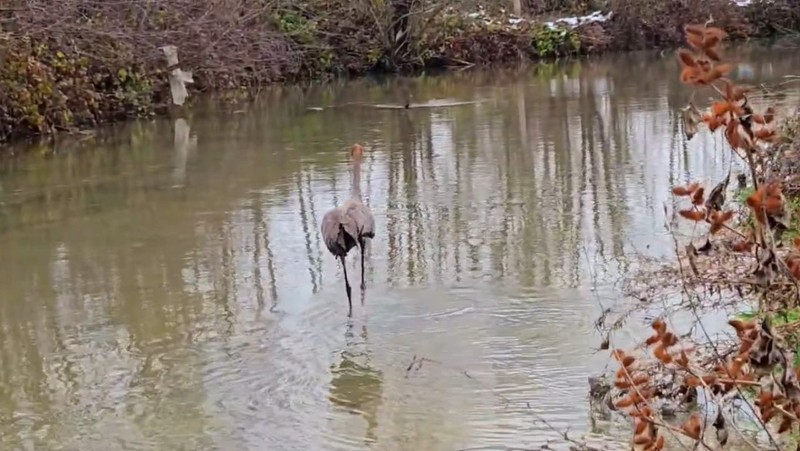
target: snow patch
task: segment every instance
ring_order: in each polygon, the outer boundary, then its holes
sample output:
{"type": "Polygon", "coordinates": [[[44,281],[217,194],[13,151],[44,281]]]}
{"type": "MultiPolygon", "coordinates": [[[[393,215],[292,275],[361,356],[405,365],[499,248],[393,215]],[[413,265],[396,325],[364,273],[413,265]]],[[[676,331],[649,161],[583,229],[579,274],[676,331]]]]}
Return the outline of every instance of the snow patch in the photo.
{"type": "MultiPolygon", "coordinates": [[[[565,26],[570,29],[590,23],[600,22],[604,22],[610,19],[614,15],[611,11],[605,14],[598,10],[584,16],[566,17],[543,23],[544,27],[551,29],[555,29],[561,26],[565,26]]],[[[517,28],[520,24],[531,23],[528,19],[516,16],[512,14],[507,14],[505,9],[501,9],[501,14],[505,16],[505,20],[493,18],[487,13],[482,5],[478,5],[478,10],[467,14],[467,17],[474,20],[481,20],[487,25],[495,25],[503,23],[513,28],[517,28]]],[[[750,6],[754,0],[731,0],[736,6],[743,7],[750,6]]],[[[449,7],[450,12],[454,11],[453,7],[449,7]]]]}
{"type": "MultiPolygon", "coordinates": [[[[522,24],[533,23],[529,20],[506,12],[506,10],[501,10],[501,15],[505,17],[499,20],[490,16],[480,4],[477,11],[466,14],[469,19],[482,21],[487,25],[492,25],[503,24],[515,28],[522,24]]],[[[574,28],[588,23],[599,22],[604,22],[612,17],[612,12],[604,14],[599,10],[585,16],[581,16],[560,18],[543,24],[547,28],[554,29],[560,26],[565,26],[569,28],[574,28]]],[[[450,10],[453,11],[451,6],[450,10]]]]}
{"type": "Polygon", "coordinates": [[[599,22],[604,22],[611,18],[613,14],[613,12],[604,15],[601,11],[595,11],[587,16],[561,18],[551,22],[545,22],[544,26],[548,28],[554,29],[560,24],[565,24],[568,28],[573,28],[590,23],[599,22]]]}

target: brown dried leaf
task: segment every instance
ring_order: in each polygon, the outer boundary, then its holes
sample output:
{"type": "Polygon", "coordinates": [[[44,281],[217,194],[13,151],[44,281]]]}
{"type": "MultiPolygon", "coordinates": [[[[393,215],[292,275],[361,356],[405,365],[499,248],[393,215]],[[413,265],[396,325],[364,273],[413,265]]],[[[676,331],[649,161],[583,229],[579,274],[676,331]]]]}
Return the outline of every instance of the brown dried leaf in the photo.
{"type": "Polygon", "coordinates": [[[692,221],[703,221],[705,218],[705,212],[701,210],[679,210],[679,214],[683,217],[692,221]]]}
{"type": "Polygon", "coordinates": [[[703,205],[704,201],[704,188],[700,186],[692,195],[692,201],[695,206],[703,205]]]}
{"type": "Polygon", "coordinates": [[[778,434],[781,434],[791,429],[792,424],[792,420],[793,421],[791,417],[784,416],[782,420],[778,429],[778,434]]]}
{"type": "Polygon", "coordinates": [[[635,357],[631,356],[625,356],[622,361],[622,366],[626,367],[626,368],[631,366],[635,361],[636,360],[635,357]]]}
{"type": "Polygon", "coordinates": [[[687,436],[696,440],[699,440],[701,435],[701,423],[699,415],[695,413],[682,425],[681,429],[687,436]]]}
{"type": "Polygon", "coordinates": [[[684,49],[679,49],[677,53],[680,61],[684,66],[692,68],[697,68],[697,58],[693,53],[688,50],[684,49]]]}
{"type": "Polygon", "coordinates": [[[672,194],[679,196],[689,196],[697,190],[700,186],[699,182],[694,182],[690,184],[685,186],[677,186],[672,188],[672,194]]]}
{"type": "Polygon", "coordinates": [[[634,405],[634,401],[630,395],[627,395],[616,401],[614,404],[617,408],[625,408],[634,405]]]}

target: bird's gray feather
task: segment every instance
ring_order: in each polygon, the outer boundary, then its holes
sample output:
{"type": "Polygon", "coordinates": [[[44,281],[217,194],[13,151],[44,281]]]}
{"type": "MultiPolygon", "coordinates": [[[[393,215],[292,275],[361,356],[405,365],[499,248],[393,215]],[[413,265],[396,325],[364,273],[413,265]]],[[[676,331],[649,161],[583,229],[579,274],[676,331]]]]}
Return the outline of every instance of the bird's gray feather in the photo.
{"type": "Polygon", "coordinates": [[[347,210],[346,216],[353,227],[352,232],[346,229],[353,237],[360,237],[373,238],[375,233],[375,226],[374,217],[366,206],[361,202],[355,199],[351,199],[342,206],[347,210]],[[355,236],[351,234],[355,232],[355,236]]]}
{"type": "Polygon", "coordinates": [[[356,246],[361,238],[374,238],[375,228],[374,218],[368,208],[356,199],[350,199],[341,206],[328,211],[323,217],[321,231],[326,245],[330,252],[338,256],[346,255],[352,247],[356,246]]]}

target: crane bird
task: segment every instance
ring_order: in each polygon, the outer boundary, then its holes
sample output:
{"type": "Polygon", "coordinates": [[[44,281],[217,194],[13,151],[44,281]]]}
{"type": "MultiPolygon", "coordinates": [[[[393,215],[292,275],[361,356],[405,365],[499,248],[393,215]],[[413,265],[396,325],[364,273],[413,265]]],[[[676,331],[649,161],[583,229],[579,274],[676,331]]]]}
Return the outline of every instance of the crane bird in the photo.
{"type": "Polygon", "coordinates": [[[352,166],[352,181],[351,196],[344,204],[328,211],[323,218],[321,228],[322,236],[328,250],[341,261],[344,273],[345,283],[349,307],[349,315],[352,315],[351,287],[348,280],[345,259],[349,251],[354,247],[359,245],[361,256],[361,291],[365,291],[364,256],[365,240],[374,238],[375,232],[375,225],[374,218],[368,207],[364,205],[361,199],[360,181],[361,163],[363,148],[360,144],[354,144],[351,150],[352,166]]]}

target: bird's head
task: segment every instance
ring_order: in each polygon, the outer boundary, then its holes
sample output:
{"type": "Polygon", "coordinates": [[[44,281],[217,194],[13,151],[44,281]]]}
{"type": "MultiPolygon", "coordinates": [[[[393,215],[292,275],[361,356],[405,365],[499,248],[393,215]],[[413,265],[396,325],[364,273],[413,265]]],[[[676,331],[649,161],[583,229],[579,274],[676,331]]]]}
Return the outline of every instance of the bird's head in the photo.
{"type": "Polygon", "coordinates": [[[351,152],[351,156],[355,159],[359,159],[362,157],[363,151],[363,147],[359,144],[357,143],[352,146],[351,152]]]}

